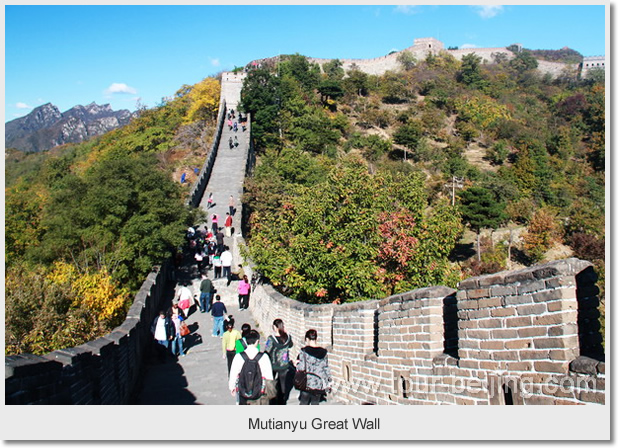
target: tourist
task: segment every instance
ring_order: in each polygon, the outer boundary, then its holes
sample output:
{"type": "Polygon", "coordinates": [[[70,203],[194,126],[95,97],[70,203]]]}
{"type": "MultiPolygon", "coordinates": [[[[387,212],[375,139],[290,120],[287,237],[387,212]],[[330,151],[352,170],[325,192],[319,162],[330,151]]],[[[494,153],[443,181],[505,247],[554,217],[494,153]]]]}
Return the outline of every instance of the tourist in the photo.
{"type": "Polygon", "coordinates": [[[221,253],[222,252],[224,251],[224,235],[221,228],[220,227],[217,231],[215,236],[217,244],[217,251],[221,253]]]}
{"type": "Polygon", "coordinates": [[[214,201],[213,195],[212,191],[209,195],[207,203],[207,209],[209,209],[213,207],[214,201]]]}
{"type": "Polygon", "coordinates": [[[212,230],[215,235],[218,229],[218,216],[217,214],[213,214],[211,219],[212,219],[212,230]]]}
{"type": "Polygon", "coordinates": [[[232,216],[228,213],[226,213],[226,217],[224,225],[225,225],[225,236],[227,237],[231,237],[231,230],[233,221],[232,216]]]}
{"type": "Polygon", "coordinates": [[[246,275],[244,275],[242,279],[238,284],[239,304],[239,310],[248,309],[249,303],[249,298],[251,286],[246,275]]]}
{"type": "Polygon", "coordinates": [[[228,141],[229,147],[229,149],[233,149],[234,147],[234,143],[232,137],[230,136],[228,141]]]}
{"type": "Polygon", "coordinates": [[[311,329],[305,333],[305,341],[306,345],[301,351],[296,362],[296,369],[299,371],[305,371],[311,374],[307,374],[307,390],[300,391],[300,405],[318,405],[321,401],[325,401],[325,397],[330,388],[331,378],[327,355],[327,350],[317,345],[317,330],[311,329]]]}
{"type": "Polygon", "coordinates": [[[221,258],[221,254],[217,251],[213,257],[214,278],[215,280],[221,278],[222,266],[221,258]]]}
{"type": "Polygon", "coordinates": [[[229,204],[229,214],[232,216],[236,215],[235,214],[235,200],[233,196],[234,195],[230,195],[229,204]]]}
{"type": "Polygon", "coordinates": [[[159,316],[156,317],[151,326],[151,331],[157,344],[158,350],[157,350],[160,362],[164,363],[170,343],[174,337],[174,327],[171,320],[164,311],[160,311],[159,316]]]}
{"type": "Polygon", "coordinates": [[[229,375],[233,359],[236,353],[236,342],[242,338],[241,334],[238,330],[234,329],[234,320],[231,315],[230,315],[225,323],[225,331],[223,335],[222,342],[223,359],[227,359],[228,375],[229,375]]]}
{"type": "Polygon", "coordinates": [[[202,280],[200,284],[200,310],[202,313],[209,312],[212,304],[212,295],[214,292],[214,287],[211,280],[208,278],[206,273],[202,273],[202,280]]]}
{"type": "MultiPolygon", "coordinates": [[[[242,352],[247,348],[246,337],[251,330],[252,329],[250,324],[248,323],[244,323],[241,327],[241,337],[240,339],[236,341],[236,343],[235,347],[236,353],[240,353],[242,352]]],[[[258,345],[258,350],[260,350],[259,343],[258,345]]]]}
{"type": "Polygon", "coordinates": [[[273,320],[273,334],[268,337],[266,344],[265,351],[269,354],[272,364],[273,373],[277,388],[277,395],[272,404],[286,405],[289,395],[291,389],[287,383],[286,379],[290,368],[290,357],[289,350],[293,345],[292,336],[285,332],[284,322],[280,319],[273,320]]]}
{"type": "Polygon", "coordinates": [[[223,271],[222,276],[227,278],[227,287],[231,282],[231,268],[233,261],[233,256],[227,245],[223,248],[225,249],[221,254],[221,262],[223,271]]]}
{"type": "Polygon", "coordinates": [[[234,136],[234,146],[237,147],[239,146],[239,142],[237,136],[234,136]]]}
{"type": "Polygon", "coordinates": [[[189,288],[189,282],[183,282],[176,295],[176,302],[179,308],[184,312],[185,316],[188,316],[190,313],[190,309],[193,304],[193,296],[191,291],[189,288]]]}
{"type": "Polygon", "coordinates": [[[222,337],[224,332],[223,326],[225,314],[227,313],[226,305],[221,302],[221,298],[219,294],[216,295],[216,300],[211,309],[211,314],[213,317],[213,324],[212,337],[222,337]]]}
{"type": "Polygon", "coordinates": [[[271,365],[268,354],[259,351],[258,347],[260,335],[257,331],[251,330],[246,337],[247,347],[244,351],[236,355],[233,360],[229,376],[228,386],[232,396],[237,396],[240,405],[259,405],[268,404],[268,399],[263,394],[267,387],[266,382],[273,380],[273,374],[271,365]],[[262,386],[260,390],[260,397],[253,399],[247,399],[243,394],[239,381],[245,362],[245,358],[253,360],[257,358],[262,378],[262,386]]]}
{"type": "Polygon", "coordinates": [[[183,341],[183,337],[181,334],[181,324],[184,320],[183,317],[182,312],[174,312],[171,308],[168,312],[169,317],[174,325],[174,337],[171,342],[171,351],[174,356],[185,356],[184,346],[183,341]]]}

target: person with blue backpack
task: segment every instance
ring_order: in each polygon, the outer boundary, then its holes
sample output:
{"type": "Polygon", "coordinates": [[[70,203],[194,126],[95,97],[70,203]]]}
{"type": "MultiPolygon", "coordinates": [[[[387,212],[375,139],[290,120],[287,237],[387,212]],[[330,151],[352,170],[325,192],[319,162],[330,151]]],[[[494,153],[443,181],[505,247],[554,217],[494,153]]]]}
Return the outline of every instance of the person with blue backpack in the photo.
{"type": "Polygon", "coordinates": [[[242,352],[235,355],[231,364],[228,386],[232,396],[237,397],[239,405],[261,405],[268,404],[268,398],[266,394],[267,382],[273,380],[273,374],[270,360],[267,353],[259,351],[258,347],[260,336],[256,330],[250,330],[246,337],[247,348],[242,352]]]}
{"type": "Polygon", "coordinates": [[[285,332],[284,322],[280,319],[273,320],[273,334],[269,336],[266,342],[265,351],[269,354],[277,388],[277,395],[271,404],[282,405],[286,405],[290,393],[292,388],[287,376],[290,369],[290,349],[293,345],[292,336],[285,332]]]}

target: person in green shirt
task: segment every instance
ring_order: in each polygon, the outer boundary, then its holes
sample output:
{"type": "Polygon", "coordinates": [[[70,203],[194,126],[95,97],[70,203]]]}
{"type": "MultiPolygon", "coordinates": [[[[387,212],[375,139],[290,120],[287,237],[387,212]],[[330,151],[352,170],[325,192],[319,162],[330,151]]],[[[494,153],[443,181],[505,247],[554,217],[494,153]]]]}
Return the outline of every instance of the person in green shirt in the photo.
{"type": "MultiPolygon", "coordinates": [[[[250,324],[246,323],[244,323],[241,327],[241,339],[240,339],[236,341],[236,345],[235,347],[236,353],[240,353],[244,351],[247,347],[246,337],[252,329],[250,324]]],[[[259,340],[257,346],[258,350],[260,350],[259,340]]]]}

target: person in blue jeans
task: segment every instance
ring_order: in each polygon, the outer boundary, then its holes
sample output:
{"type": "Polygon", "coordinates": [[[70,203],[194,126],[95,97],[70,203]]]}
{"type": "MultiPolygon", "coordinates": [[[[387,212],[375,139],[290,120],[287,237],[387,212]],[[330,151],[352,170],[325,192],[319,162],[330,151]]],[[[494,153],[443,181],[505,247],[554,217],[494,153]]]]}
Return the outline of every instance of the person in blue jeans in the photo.
{"type": "Polygon", "coordinates": [[[212,303],[212,295],[214,288],[211,280],[207,278],[207,274],[202,272],[202,280],[200,286],[200,310],[202,313],[206,312],[210,312],[211,307],[212,303]]]}
{"type": "Polygon", "coordinates": [[[223,322],[224,324],[224,317],[227,312],[225,305],[221,301],[221,297],[217,293],[215,302],[212,306],[211,313],[214,319],[213,324],[213,328],[212,337],[222,337],[224,333],[223,322]]]}

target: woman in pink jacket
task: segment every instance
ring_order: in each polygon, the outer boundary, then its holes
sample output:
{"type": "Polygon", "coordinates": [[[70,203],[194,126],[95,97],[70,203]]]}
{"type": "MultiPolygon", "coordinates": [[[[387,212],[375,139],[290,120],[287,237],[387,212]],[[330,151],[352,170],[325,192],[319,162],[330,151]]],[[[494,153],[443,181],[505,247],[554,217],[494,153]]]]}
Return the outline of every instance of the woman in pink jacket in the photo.
{"type": "Polygon", "coordinates": [[[245,275],[239,283],[238,286],[239,302],[239,306],[240,310],[248,309],[249,301],[249,297],[251,286],[246,275],[245,275]]]}

